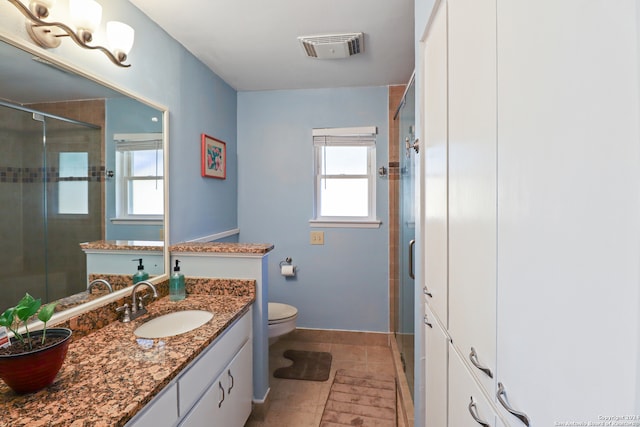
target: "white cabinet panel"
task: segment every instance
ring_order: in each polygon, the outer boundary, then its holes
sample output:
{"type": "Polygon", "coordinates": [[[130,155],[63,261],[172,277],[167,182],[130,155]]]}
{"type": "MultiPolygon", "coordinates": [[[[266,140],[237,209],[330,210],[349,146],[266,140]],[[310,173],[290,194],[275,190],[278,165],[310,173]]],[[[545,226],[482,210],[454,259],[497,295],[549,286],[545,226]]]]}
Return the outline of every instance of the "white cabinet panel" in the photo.
{"type": "Polygon", "coordinates": [[[178,418],[177,391],[177,384],[172,384],[162,391],[160,395],[156,396],[143,410],[127,423],[127,427],[140,427],[165,426],[172,426],[177,422],[178,418]]]}
{"type": "Polygon", "coordinates": [[[448,300],[447,283],[448,279],[447,260],[448,216],[447,195],[448,154],[447,133],[447,10],[446,1],[441,2],[425,41],[423,58],[425,71],[424,82],[425,92],[429,95],[424,98],[425,129],[424,160],[424,224],[425,294],[439,319],[446,327],[448,320],[448,300]]]}
{"type": "Polygon", "coordinates": [[[425,397],[426,401],[425,410],[425,425],[429,427],[443,426],[447,426],[447,380],[448,354],[449,342],[448,338],[433,314],[429,309],[428,305],[425,304],[424,322],[425,334],[424,342],[425,348],[425,397]]]}
{"type": "Polygon", "coordinates": [[[473,379],[461,360],[458,354],[450,350],[449,367],[449,427],[456,427],[475,426],[492,427],[496,426],[496,415],[494,410],[489,403],[486,397],[473,379]]]}
{"type": "Polygon", "coordinates": [[[454,345],[465,355],[469,355],[473,348],[477,355],[477,362],[491,371],[492,378],[479,370],[473,370],[488,392],[493,390],[496,368],[496,166],[497,159],[496,112],[496,31],[495,0],[449,0],[448,5],[449,27],[449,264],[449,292],[450,304],[449,331],[454,345]]]}
{"type": "MultiPolygon", "coordinates": [[[[638,338],[640,189],[638,127],[637,2],[596,0],[586,2],[579,0],[543,0],[534,2],[502,1],[498,3],[498,314],[498,380],[505,384],[511,405],[529,415],[533,426],[547,426],[565,422],[598,423],[601,416],[637,413],[637,358],[638,338]]],[[[523,425],[510,418],[514,426],[523,425]]]]}

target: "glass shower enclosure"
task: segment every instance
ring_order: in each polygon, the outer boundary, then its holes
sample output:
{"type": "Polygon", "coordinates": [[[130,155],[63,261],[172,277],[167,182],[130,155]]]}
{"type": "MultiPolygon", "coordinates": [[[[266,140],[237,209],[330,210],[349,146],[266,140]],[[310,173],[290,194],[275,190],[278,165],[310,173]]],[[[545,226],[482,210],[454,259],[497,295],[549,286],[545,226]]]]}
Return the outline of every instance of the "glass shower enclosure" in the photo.
{"type": "Polygon", "coordinates": [[[0,277],[0,312],[13,305],[27,292],[47,302],[86,290],[86,261],[78,243],[101,239],[103,235],[103,204],[101,156],[102,150],[102,130],[96,126],[46,114],[16,105],[0,102],[0,219],[0,262],[2,266],[0,277]]]}
{"type": "Polygon", "coordinates": [[[394,119],[397,123],[399,150],[399,190],[398,197],[399,209],[398,216],[399,220],[398,229],[398,286],[396,299],[397,303],[397,317],[395,334],[410,391],[413,397],[414,389],[414,294],[415,273],[413,260],[415,241],[415,168],[414,161],[416,157],[413,147],[415,140],[415,90],[413,77],[408,85],[394,119]]]}

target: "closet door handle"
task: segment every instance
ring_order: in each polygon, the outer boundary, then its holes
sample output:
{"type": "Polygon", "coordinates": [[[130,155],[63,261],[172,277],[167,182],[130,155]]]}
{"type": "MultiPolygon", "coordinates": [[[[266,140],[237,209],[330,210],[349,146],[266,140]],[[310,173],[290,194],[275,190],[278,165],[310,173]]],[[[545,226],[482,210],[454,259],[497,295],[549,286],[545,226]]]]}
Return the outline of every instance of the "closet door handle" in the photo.
{"type": "Polygon", "coordinates": [[[472,347],[471,346],[471,351],[469,355],[469,358],[472,364],[478,369],[484,373],[490,378],[494,378],[490,369],[486,367],[481,365],[478,360],[476,350],[472,347]]]}
{"type": "Polygon", "coordinates": [[[424,295],[425,295],[431,298],[433,297],[432,293],[430,293],[426,285],[423,287],[423,291],[424,295]]]}
{"type": "Polygon", "coordinates": [[[469,412],[474,420],[475,421],[480,425],[483,427],[491,427],[489,424],[482,420],[480,418],[477,412],[477,407],[475,402],[474,401],[472,395],[468,407],[469,412]]]}
{"type": "Polygon", "coordinates": [[[219,400],[218,405],[219,409],[220,408],[222,404],[225,399],[225,390],[223,386],[222,385],[221,381],[219,381],[219,389],[221,390],[222,394],[221,400],[219,400]]]}
{"type": "Polygon", "coordinates": [[[506,391],[502,383],[500,381],[498,384],[498,388],[496,396],[501,405],[510,413],[519,419],[525,426],[530,426],[530,422],[528,416],[522,412],[516,410],[511,407],[507,402],[505,398],[506,396],[506,391]]]}
{"type": "Polygon", "coordinates": [[[411,279],[415,279],[414,268],[414,255],[415,239],[412,239],[409,243],[409,275],[411,279]]]}
{"type": "Polygon", "coordinates": [[[427,320],[429,320],[427,314],[425,314],[424,317],[424,324],[429,327],[432,328],[433,328],[433,325],[427,320]]]}
{"type": "Polygon", "coordinates": [[[234,378],[229,368],[228,373],[228,375],[231,381],[231,383],[228,389],[228,394],[230,395],[232,388],[233,390],[234,384],[234,378]]]}

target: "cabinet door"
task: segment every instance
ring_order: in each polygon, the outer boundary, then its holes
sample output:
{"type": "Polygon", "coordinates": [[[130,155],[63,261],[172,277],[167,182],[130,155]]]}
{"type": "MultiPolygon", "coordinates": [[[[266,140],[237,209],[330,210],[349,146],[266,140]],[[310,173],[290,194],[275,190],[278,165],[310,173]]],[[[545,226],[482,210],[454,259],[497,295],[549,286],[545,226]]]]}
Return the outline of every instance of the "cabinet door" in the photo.
{"type": "Polygon", "coordinates": [[[252,347],[249,340],[228,365],[223,370],[180,424],[181,427],[242,427],[250,415],[252,400],[252,347]]]}
{"type": "Polygon", "coordinates": [[[494,410],[474,379],[461,360],[458,354],[454,350],[450,351],[449,366],[449,426],[455,427],[472,426],[495,427],[497,418],[494,410]]]}
{"type": "MultiPolygon", "coordinates": [[[[498,2],[498,113],[499,117],[498,208],[498,380],[504,384],[511,406],[529,415],[533,426],[548,426],[557,423],[598,423],[601,416],[637,413],[637,373],[638,315],[640,190],[638,129],[637,2],[626,0],[617,1],[597,0],[586,2],[579,0],[543,0],[534,2],[510,1],[498,2]]],[[[510,418],[513,427],[522,425],[516,418],[510,418]]]]}
{"type": "Polygon", "coordinates": [[[449,332],[454,345],[467,357],[475,350],[477,364],[489,370],[491,376],[478,369],[473,370],[488,392],[493,391],[496,368],[496,192],[496,157],[497,153],[496,118],[496,0],[450,0],[448,4],[449,28],[449,274],[449,332]]]}
{"type": "Polygon", "coordinates": [[[429,427],[447,426],[447,363],[449,342],[447,337],[436,318],[429,309],[427,304],[425,304],[424,322],[425,334],[424,333],[425,358],[425,425],[429,427]]]}
{"type": "Polygon", "coordinates": [[[423,99],[424,107],[425,148],[423,173],[424,177],[424,239],[425,281],[424,288],[425,294],[436,315],[446,328],[448,319],[447,307],[448,303],[447,286],[448,275],[447,264],[447,234],[448,230],[447,195],[447,16],[447,4],[444,0],[439,6],[425,40],[423,57],[425,97],[423,99]]]}
{"type": "Polygon", "coordinates": [[[180,423],[180,427],[234,427],[231,417],[231,412],[227,410],[228,404],[227,400],[228,398],[226,386],[226,379],[227,373],[223,371],[215,380],[202,396],[192,409],[180,423]]]}
{"type": "Polygon", "coordinates": [[[195,402],[210,385],[213,378],[221,373],[226,364],[251,336],[251,311],[239,319],[232,325],[205,350],[181,375],[178,382],[179,386],[179,401],[180,417],[188,412],[195,402]]]}
{"type": "Polygon", "coordinates": [[[225,409],[231,413],[229,419],[234,421],[228,426],[243,426],[251,413],[252,405],[252,350],[251,341],[248,341],[239,352],[225,371],[223,378],[227,393],[227,401],[223,402],[225,409]]]}

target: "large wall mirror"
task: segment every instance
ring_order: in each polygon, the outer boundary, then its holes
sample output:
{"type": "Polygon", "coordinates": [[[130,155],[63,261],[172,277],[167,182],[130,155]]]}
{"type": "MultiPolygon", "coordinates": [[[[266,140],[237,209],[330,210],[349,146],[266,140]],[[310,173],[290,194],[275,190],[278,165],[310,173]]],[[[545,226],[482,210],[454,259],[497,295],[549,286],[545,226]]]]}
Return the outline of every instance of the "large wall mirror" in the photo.
{"type": "MultiPolygon", "coordinates": [[[[15,42],[0,39],[0,219],[0,259],[3,265],[0,281],[0,312],[13,305],[26,292],[49,302],[87,291],[87,275],[104,271],[87,271],[86,256],[79,243],[94,241],[127,241],[156,243],[164,258],[155,271],[167,274],[166,213],[166,134],[168,113],[166,109],[102,82],[82,76],[70,68],[39,57],[33,53],[17,47],[15,42]]],[[[136,264],[131,262],[130,273],[136,272],[136,264]]]]}

